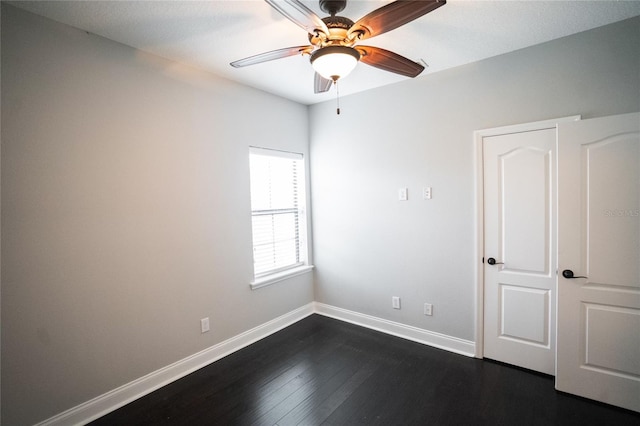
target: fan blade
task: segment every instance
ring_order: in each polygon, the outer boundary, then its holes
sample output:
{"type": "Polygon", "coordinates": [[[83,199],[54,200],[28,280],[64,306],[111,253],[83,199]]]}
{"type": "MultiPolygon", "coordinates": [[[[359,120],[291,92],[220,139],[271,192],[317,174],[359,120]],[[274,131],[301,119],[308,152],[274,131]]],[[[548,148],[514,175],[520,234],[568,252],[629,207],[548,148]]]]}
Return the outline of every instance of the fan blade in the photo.
{"type": "Polygon", "coordinates": [[[301,54],[308,54],[315,48],[309,44],[304,46],[299,46],[284,48],[259,54],[235,61],[230,63],[230,65],[236,68],[248,66],[273,60],[301,54]]]}
{"type": "Polygon", "coordinates": [[[264,0],[280,13],[287,18],[302,28],[310,34],[315,35],[319,32],[329,36],[329,30],[325,22],[312,11],[297,0],[264,0]]]}
{"type": "Polygon", "coordinates": [[[424,70],[424,66],[395,53],[384,49],[368,46],[355,46],[355,48],[361,55],[360,61],[368,65],[398,74],[413,78],[420,74],[424,70]]]}
{"type": "Polygon", "coordinates": [[[314,81],[314,93],[321,93],[329,91],[333,83],[333,81],[329,79],[326,79],[316,72],[315,74],[314,81]]]}
{"type": "Polygon", "coordinates": [[[432,11],[445,4],[447,0],[425,0],[409,1],[399,0],[381,7],[368,14],[356,22],[348,31],[347,36],[352,39],[358,38],[362,40],[382,34],[397,28],[432,11]]]}

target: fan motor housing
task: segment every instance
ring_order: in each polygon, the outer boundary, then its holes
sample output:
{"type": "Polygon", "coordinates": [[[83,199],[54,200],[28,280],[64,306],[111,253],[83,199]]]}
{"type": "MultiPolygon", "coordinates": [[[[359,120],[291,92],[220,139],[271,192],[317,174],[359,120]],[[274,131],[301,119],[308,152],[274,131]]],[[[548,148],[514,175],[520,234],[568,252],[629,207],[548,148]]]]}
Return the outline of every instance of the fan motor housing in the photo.
{"type": "Polygon", "coordinates": [[[329,28],[330,29],[334,28],[338,28],[347,30],[353,26],[354,22],[350,19],[345,17],[339,16],[329,16],[331,17],[326,17],[322,19],[329,28]]]}
{"type": "Polygon", "coordinates": [[[311,44],[319,47],[323,47],[329,45],[339,45],[350,46],[354,44],[354,41],[348,39],[347,34],[348,30],[355,24],[352,20],[348,18],[340,16],[330,16],[322,19],[329,29],[330,34],[328,38],[323,34],[309,34],[309,40],[311,44]]]}

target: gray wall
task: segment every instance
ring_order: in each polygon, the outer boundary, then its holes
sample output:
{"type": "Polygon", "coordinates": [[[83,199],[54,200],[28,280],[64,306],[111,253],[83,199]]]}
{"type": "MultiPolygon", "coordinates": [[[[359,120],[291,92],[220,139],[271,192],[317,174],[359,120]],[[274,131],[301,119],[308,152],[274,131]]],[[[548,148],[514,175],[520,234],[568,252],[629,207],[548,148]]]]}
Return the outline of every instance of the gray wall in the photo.
{"type": "MultiPolygon", "coordinates": [[[[473,134],[475,130],[579,114],[585,118],[640,111],[640,17],[461,67],[344,98],[341,102],[341,116],[335,114],[335,101],[310,107],[312,177],[315,262],[315,301],[468,340],[475,340],[475,273],[478,260],[475,256],[475,151],[473,134]],[[409,201],[398,202],[397,191],[401,187],[409,187],[409,201]],[[425,201],[420,197],[423,186],[433,187],[433,200],[425,201]],[[402,310],[391,309],[391,296],[402,297],[402,310]],[[425,301],[434,304],[432,318],[422,314],[425,301]]],[[[348,76],[341,85],[349,85],[348,76]]]]}
{"type": "Polygon", "coordinates": [[[2,420],[5,425],[33,424],[311,302],[313,297],[311,273],[255,291],[248,289],[252,274],[252,258],[247,146],[253,144],[308,153],[307,107],[272,96],[24,12],[2,4],[2,420]],[[211,332],[200,335],[200,318],[211,318],[211,332]]]}

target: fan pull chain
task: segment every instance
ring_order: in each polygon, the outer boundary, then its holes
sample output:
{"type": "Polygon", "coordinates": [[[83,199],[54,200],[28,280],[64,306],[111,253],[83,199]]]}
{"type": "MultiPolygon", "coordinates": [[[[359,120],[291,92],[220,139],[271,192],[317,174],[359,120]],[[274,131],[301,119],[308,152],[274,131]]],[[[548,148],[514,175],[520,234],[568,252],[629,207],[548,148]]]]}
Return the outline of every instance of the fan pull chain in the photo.
{"type": "Polygon", "coordinates": [[[336,92],[337,108],[336,113],[337,111],[337,115],[340,115],[340,101],[339,88],[338,81],[337,78],[334,82],[334,83],[336,87],[336,92]]]}

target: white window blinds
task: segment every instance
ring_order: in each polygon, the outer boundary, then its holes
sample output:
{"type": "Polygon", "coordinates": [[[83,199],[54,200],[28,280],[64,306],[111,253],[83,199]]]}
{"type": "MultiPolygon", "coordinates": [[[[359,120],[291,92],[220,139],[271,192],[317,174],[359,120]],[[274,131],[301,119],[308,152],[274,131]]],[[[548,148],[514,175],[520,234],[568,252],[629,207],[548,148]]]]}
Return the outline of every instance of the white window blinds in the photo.
{"type": "Polygon", "coordinates": [[[304,166],[302,154],[255,148],[250,149],[250,170],[254,271],[254,276],[258,278],[305,264],[306,260],[303,242],[306,228],[304,224],[304,166]]]}

